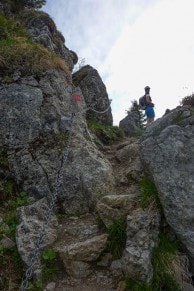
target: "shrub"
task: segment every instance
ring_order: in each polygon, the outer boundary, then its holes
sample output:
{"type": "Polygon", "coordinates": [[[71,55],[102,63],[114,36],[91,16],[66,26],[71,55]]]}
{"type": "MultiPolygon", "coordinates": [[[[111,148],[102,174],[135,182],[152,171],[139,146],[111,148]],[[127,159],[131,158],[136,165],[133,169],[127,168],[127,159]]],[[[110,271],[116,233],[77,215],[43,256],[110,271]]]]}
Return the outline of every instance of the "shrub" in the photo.
{"type": "MultiPolygon", "coordinates": [[[[8,2],[10,3],[11,7],[11,9],[12,11],[17,13],[22,10],[26,8],[30,8],[39,9],[44,5],[46,4],[46,0],[9,0],[8,2]]],[[[8,1],[6,0],[2,0],[2,2],[8,1]]]]}
{"type": "Polygon", "coordinates": [[[192,93],[192,94],[183,98],[181,102],[182,105],[189,105],[193,107],[194,107],[194,93],[192,93]]]}
{"type": "Polygon", "coordinates": [[[140,130],[137,134],[141,135],[143,132],[146,126],[145,124],[146,122],[146,116],[143,110],[141,110],[141,109],[137,101],[138,100],[134,100],[130,102],[132,103],[131,107],[125,112],[128,114],[130,114],[132,112],[136,113],[137,117],[137,126],[138,126],[140,130]]]}
{"type": "Polygon", "coordinates": [[[14,20],[15,19],[10,19],[4,18],[6,17],[1,14],[0,15],[0,37],[1,41],[3,39],[10,38],[16,36],[18,36],[23,37],[28,35],[26,33],[19,22],[14,20]]]}
{"type": "Polygon", "coordinates": [[[52,280],[55,276],[59,270],[57,264],[57,255],[56,251],[52,248],[48,248],[43,251],[42,258],[43,267],[42,278],[42,283],[45,283],[49,281],[47,280],[52,280]]]}

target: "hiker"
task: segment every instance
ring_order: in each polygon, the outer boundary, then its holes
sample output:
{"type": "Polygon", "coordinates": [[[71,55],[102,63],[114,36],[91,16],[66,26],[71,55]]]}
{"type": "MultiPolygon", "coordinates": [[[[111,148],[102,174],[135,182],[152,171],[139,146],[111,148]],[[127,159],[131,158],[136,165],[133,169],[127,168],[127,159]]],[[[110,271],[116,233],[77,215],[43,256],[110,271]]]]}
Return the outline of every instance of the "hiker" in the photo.
{"type": "Polygon", "coordinates": [[[150,96],[150,88],[151,87],[147,86],[143,89],[145,90],[145,95],[140,98],[140,103],[139,101],[141,108],[145,110],[145,112],[147,119],[147,125],[148,125],[154,121],[155,116],[154,107],[153,109],[154,105],[152,102],[152,100],[150,96]]]}

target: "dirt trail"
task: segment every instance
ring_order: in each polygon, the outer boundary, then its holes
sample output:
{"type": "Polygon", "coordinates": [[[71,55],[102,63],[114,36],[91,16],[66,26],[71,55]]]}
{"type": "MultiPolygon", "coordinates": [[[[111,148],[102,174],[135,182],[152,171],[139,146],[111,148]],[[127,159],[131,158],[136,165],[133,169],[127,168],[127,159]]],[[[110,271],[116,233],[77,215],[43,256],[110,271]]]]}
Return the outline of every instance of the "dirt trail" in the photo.
{"type": "MultiPolygon", "coordinates": [[[[115,291],[122,290],[118,286],[119,281],[118,278],[114,278],[110,270],[106,267],[99,266],[93,265],[93,271],[90,275],[85,278],[74,278],[69,276],[65,273],[61,273],[57,280],[57,281],[50,283],[43,291],[115,291]]],[[[118,151],[130,144],[130,139],[124,139],[117,142],[110,146],[103,146],[103,152],[105,156],[110,162],[112,166],[115,178],[116,184],[116,194],[120,195],[123,194],[129,194],[133,195],[134,191],[134,186],[129,183],[126,177],[123,177],[125,169],[127,168],[129,163],[127,160],[123,162],[120,161],[117,156],[118,151]]],[[[94,221],[94,215],[86,215],[78,218],[71,218],[61,223],[61,239],[67,237],[68,237],[67,243],[78,243],[94,236],[97,234],[97,226],[94,221]],[[90,231],[86,232],[86,227],[90,231]],[[77,234],[77,237],[74,235],[77,234]]],[[[60,245],[60,242],[57,243],[60,245]]]]}

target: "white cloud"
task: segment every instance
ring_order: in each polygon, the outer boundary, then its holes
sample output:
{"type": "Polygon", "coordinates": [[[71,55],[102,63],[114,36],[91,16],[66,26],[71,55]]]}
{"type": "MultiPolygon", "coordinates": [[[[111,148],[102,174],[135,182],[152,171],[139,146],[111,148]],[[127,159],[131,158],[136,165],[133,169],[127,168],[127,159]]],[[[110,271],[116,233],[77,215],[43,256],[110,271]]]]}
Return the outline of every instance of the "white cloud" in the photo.
{"type": "Polygon", "coordinates": [[[116,125],[125,115],[125,110],[130,106],[130,102],[134,99],[138,99],[144,92],[143,88],[148,84],[152,89],[153,100],[156,105],[156,116],[159,117],[164,113],[166,108],[172,109],[178,105],[180,100],[186,95],[194,91],[193,73],[194,61],[194,20],[192,13],[194,6],[194,2],[190,0],[183,1],[163,0],[147,10],[137,20],[133,25],[124,27],[120,36],[105,61],[105,65],[100,69],[107,72],[106,65],[110,73],[105,81],[109,94],[114,94],[113,103],[118,97],[119,101],[117,108],[113,108],[114,121],[116,125]],[[126,95],[128,98],[126,104],[126,95]]]}
{"type": "Polygon", "coordinates": [[[140,97],[143,93],[145,85],[150,85],[153,100],[156,105],[156,116],[159,117],[163,114],[166,108],[172,109],[178,105],[181,98],[194,91],[193,71],[194,65],[194,19],[193,14],[194,8],[194,4],[193,0],[131,0],[122,1],[114,0],[57,0],[55,1],[47,0],[46,10],[56,22],[58,29],[64,34],[66,41],[66,45],[76,52],[80,58],[85,58],[87,62],[98,70],[106,86],[110,98],[113,99],[112,106],[112,110],[115,124],[118,124],[121,119],[125,117],[125,112],[131,104],[131,101],[140,97]]]}

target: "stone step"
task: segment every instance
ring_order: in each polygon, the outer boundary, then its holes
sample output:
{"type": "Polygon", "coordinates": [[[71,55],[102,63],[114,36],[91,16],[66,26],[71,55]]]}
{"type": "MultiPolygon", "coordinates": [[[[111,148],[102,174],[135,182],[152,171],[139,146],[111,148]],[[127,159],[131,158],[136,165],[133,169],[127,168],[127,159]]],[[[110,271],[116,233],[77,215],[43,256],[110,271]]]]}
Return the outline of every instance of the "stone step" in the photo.
{"type": "Polygon", "coordinates": [[[89,214],[79,217],[73,217],[64,219],[59,225],[59,237],[57,241],[54,245],[54,248],[57,252],[62,261],[66,271],[68,275],[77,278],[83,278],[89,276],[93,271],[91,263],[97,260],[100,255],[103,251],[105,249],[108,235],[99,230],[96,220],[96,216],[89,214]]]}

